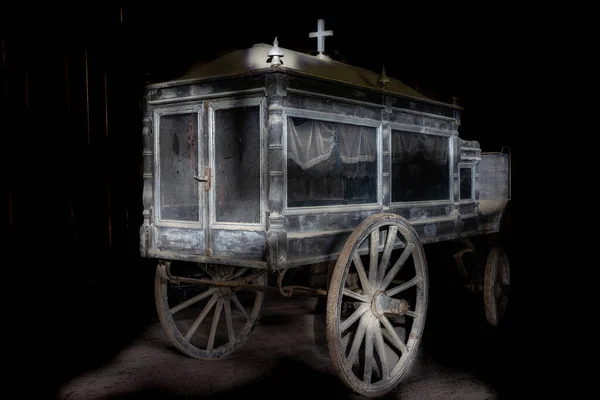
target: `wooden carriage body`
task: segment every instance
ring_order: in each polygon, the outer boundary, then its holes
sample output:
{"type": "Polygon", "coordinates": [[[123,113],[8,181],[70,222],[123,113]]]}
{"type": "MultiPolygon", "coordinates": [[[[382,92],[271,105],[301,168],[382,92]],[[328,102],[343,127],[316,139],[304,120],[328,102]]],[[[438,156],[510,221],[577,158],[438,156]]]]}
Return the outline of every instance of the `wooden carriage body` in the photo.
{"type": "Polygon", "coordinates": [[[503,152],[483,153],[477,141],[464,141],[459,136],[461,107],[432,100],[393,78],[333,60],[281,48],[281,56],[269,57],[273,45],[262,44],[236,51],[195,68],[178,80],[148,85],[143,104],[143,180],[143,224],[141,228],[141,254],[145,257],[278,269],[336,259],[352,230],[371,214],[394,213],[406,218],[414,228],[423,244],[497,232],[510,195],[510,154],[503,152]]]}
{"type": "MultiPolygon", "coordinates": [[[[297,293],[326,297],[326,335],[332,364],[339,377],[352,391],[373,398],[389,392],[397,385],[415,357],[427,316],[429,281],[424,244],[497,233],[510,195],[510,153],[482,153],[478,142],[459,139],[461,107],[428,98],[390,77],[329,59],[323,52],[324,21],[318,20],[318,31],[308,36],[319,38],[319,54],[315,56],[264,44],[226,54],[172,81],[149,85],[144,98],[143,139],[143,223],[140,230],[141,256],[157,259],[155,294],[157,313],[170,341],[187,356],[202,359],[223,358],[243,344],[260,317],[265,290],[278,290],[285,298],[297,293]],[[327,267],[326,283],[313,281],[309,286],[283,286],[284,275],[289,268],[307,266],[318,276],[327,267]],[[277,284],[269,284],[267,277],[269,271],[277,272],[277,284]]],[[[483,268],[466,269],[462,255],[475,250],[470,247],[455,254],[459,271],[473,292],[483,294],[487,322],[496,326],[506,310],[511,269],[503,248],[493,247],[483,268]]]]}

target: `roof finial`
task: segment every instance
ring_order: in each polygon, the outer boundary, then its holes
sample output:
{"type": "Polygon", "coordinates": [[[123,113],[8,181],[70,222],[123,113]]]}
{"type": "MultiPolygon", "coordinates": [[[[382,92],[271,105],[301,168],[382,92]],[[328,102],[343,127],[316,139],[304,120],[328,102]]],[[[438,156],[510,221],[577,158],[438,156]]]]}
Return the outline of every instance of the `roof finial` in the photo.
{"type": "Polygon", "coordinates": [[[268,51],[268,56],[267,63],[272,63],[272,66],[276,66],[284,63],[281,59],[284,55],[282,51],[278,46],[278,40],[276,36],[275,39],[273,43],[273,47],[268,51]]]}
{"type": "Polygon", "coordinates": [[[391,81],[389,77],[387,77],[385,70],[385,65],[383,65],[381,74],[378,79],[377,82],[380,88],[385,89],[387,89],[387,86],[391,81]]]}
{"type": "Polygon", "coordinates": [[[456,96],[452,96],[452,103],[450,104],[454,105],[458,105],[457,99],[459,98],[456,96]]]}
{"type": "Polygon", "coordinates": [[[333,31],[331,30],[325,31],[324,24],[324,19],[318,19],[318,27],[316,32],[309,33],[309,38],[317,38],[317,49],[318,53],[316,57],[324,59],[329,59],[329,57],[325,55],[325,37],[329,36],[333,36],[333,31]]]}

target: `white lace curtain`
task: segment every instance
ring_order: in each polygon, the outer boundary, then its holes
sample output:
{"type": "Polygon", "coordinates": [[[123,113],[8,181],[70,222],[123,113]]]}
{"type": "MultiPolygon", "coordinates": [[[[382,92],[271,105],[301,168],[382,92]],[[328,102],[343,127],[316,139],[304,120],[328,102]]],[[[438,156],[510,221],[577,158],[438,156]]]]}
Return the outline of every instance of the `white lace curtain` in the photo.
{"type": "Polygon", "coordinates": [[[392,131],[392,151],[393,163],[404,163],[413,161],[420,153],[426,161],[439,165],[443,165],[448,163],[448,138],[440,136],[408,132],[392,131]]]}
{"type": "Polygon", "coordinates": [[[336,136],[339,143],[339,152],[342,163],[353,164],[363,161],[376,161],[376,129],[369,127],[313,120],[297,121],[290,117],[287,126],[287,146],[288,158],[294,161],[303,169],[308,169],[323,161],[328,160],[334,150],[336,142],[336,136]]]}

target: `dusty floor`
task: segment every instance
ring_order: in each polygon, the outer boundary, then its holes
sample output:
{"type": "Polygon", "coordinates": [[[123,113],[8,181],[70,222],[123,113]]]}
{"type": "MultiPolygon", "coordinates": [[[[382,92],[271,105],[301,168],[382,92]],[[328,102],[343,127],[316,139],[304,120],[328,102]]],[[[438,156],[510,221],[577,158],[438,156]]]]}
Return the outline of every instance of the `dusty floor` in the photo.
{"type": "MultiPolygon", "coordinates": [[[[266,299],[261,322],[244,346],[227,359],[207,362],[188,358],[171,348],[154,313],[149,281],[139,282],[141,295],[133,296],[129,286],[105,287],[100,283],[78,289],[88,302],[83,301],[84,314],[80,314],[82,303],[65,315],[55,323],[65,329],[55,342],[52,356],[56,360],[48,370],[55,380],[48,393],[58,399],[117,399],[242,398],[310,398],[326,396],[333,398],[354,398],[332,371],[325,340],[324,312],[319,310],[314,299],[301,297],[285,299],[271,292],[266,299]]],[[[481,299],[469,293],[440,288],[432,281],[429,312],[419,357],[401,385],[389,398],[412,399],[499,399],[514,391],[511,357],[512,334],[510,321],[502,328],[492,328],[485,323],[481,299]]]]}

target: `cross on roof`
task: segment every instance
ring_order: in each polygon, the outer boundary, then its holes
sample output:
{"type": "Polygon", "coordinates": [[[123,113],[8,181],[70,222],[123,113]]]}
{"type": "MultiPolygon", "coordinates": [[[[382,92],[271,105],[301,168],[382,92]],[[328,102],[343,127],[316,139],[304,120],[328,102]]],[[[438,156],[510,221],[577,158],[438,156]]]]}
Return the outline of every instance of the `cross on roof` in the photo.
{"type": "Polygon", "coordinates": [[[324,24],[324,19],[318,19],[318,27],[317,32],[313,32],[309,33],[309,38],[317,38],[317,48],[319,56],[324,55],[325,43],[325,36],[333,36],[333,31],[331,30],[325,31],[324,24]]]}

